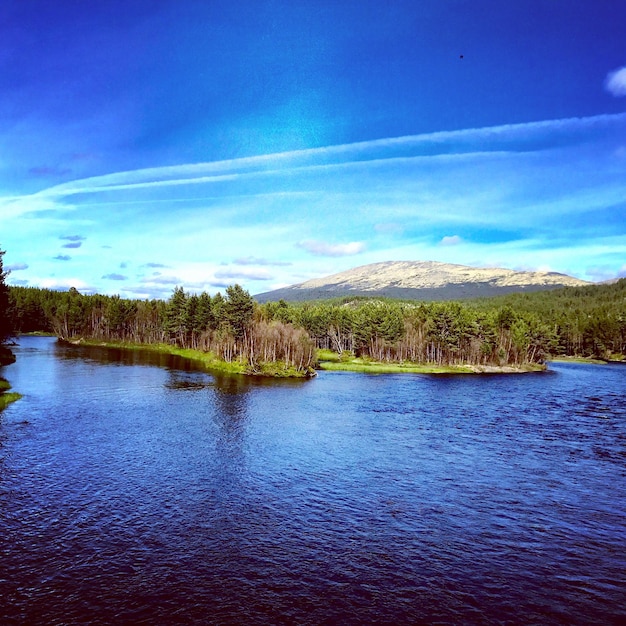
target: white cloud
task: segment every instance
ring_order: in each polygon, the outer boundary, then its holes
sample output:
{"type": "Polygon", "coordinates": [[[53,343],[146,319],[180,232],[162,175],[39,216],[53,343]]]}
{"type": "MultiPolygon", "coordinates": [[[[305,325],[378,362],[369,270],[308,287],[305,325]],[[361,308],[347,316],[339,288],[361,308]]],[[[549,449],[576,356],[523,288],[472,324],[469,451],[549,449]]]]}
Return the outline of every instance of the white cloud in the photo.
{"type": "Polygon", "coordinates": [[[222,279],[238,279],[261,280],[272,280],[273,276],[268,273],[267,270],[242,267],[239,267],[235,269],[229,269],[219,270],[214,273],[215,278],[222,279]]]}
{"type": "Polygon", "coordinates": [[[626,66],[610,72],[605,79],[605,89],[615,97],[621,97],[626,96],[626,66]]]}
{"type": "Polygon", "coordinates": [[[123,281],[128,280],[128,277],[124,275],[116,273],[111,273],[102,276],[102,279],[119,281],[123,281]]]}
{"type": "Polygon", "coordinates": [[[72,287],[76,288],[79,292],[89,292],[93,291],[83,280],[75,278],[47,278],[40,281],[40,286],[47,289],[58,290],[66,290],[72,287]]]}
{"type": "Polygon", "coordinates": [[[440,245],[445,246],[455,246],[463,243],[463,239],[457,235],[451,236],[445,236],[440,240],[440,245]]]}
{"type": "Polygon", "coordinates": [[[306,240],[298,243],[297,246],[316,256],[326,256],[335,257],[355,255],[365,251],[365,244],[362,242],[352,242],[344,244],[331,244],[326,242],[315,240],[306,240]]]}
{"type": "Polygon", "coordinates": [[[176,276],[166,276],[160,275],[156,276],[152,276],[143,278],[140,282],[150,284],[173,285],[180,285],[184,283],[182,279],[176,276]]]}
{"type": "Polygon", "coordinates": [[[273,266],[279,267],[290,266],[292,262],[279,261],[275,261],[268,259],[255,257],[253,256],[249,256],[247,257],[240,257],[234,260],[232,264],[246,266],[250,265],[273,266]]]}

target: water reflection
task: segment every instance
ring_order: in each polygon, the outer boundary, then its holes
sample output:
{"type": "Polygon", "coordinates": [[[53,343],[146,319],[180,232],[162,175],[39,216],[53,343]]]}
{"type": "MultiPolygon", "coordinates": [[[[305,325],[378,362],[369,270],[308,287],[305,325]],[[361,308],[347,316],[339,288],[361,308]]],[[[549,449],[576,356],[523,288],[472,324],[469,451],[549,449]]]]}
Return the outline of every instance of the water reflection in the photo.
{"type": "Polygon", "coordinates": [[[54,356],[63,360],[73,360],[78,359],[89,362],[123,365],[155,366],[187,371],[199,370],[192,361],[179,356],[147,350],[127,349],[103,346],[87,346],[79,344],[70,344],[56,340],[53,344],[54,356]]]}
{"type": "Polygon", "coordinates": [[[212,409],[212,420],[217,429],[216,433],[217,437],[215,444],[216,457],[218,464],[218,477],[222,499],[240,498],[241,492],[240,483],[246,468],[246,431],[249,419],[249,399],[251,387],[250,383],[242,377],[216,375],[214,379],[210,401],[212,409]]]}

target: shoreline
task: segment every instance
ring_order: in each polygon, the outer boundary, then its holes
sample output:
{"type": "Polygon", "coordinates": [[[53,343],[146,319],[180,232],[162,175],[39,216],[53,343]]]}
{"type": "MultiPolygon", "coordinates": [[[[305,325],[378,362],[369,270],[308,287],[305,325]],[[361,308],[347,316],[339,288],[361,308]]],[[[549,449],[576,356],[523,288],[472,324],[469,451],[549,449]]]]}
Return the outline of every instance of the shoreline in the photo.
{"type": "Polygon", "coordinates": [[[9,382],[4,378],[0,378],[0,412],[4,409],[10,404],[18,400],[23,397],[21,394],[14,392],[9,392],[11,386],[9,382]]]}
{"type": "Polygon", "coordinates": [[[318,361],[313,371],[298,371],[294,368],[286,368],[282,362],[260,364],[255,370],[247,363],[239,361],[226,362],[213,354],[197,350],[179,348],[168,344],[145,344],[130,342],[105,341],[81,338],[73,340],[62,339],[57,337],[58,341],[72,345],[79,345],[146,351],[181,357],[199,364],[204,369],[221,373],[263,378],[285,378],[306,380],[316,376],[316,370],[325,371],[345,371],[374,374],[386,374],[405,373],[429,375],[488,375],[537,373],[546,371],[550,362],[593,364],[603,365],[612,364],[626,364],[626,359],[601,359],[589,357],[569,356],[557,356],[548,358],[544,364],[526,364],[521,366],[503,365],[460,365],[440,366],[432,364],[421,364],[409,362],[395,363],[372,361],[353,357],[348,359],[340,357],[338,353],[322,349],[318,349],[318,361]]]}
{"type": "Polygon", "coordinates": [[[264,378],[272,378],[309,379],[317,374],[309,370],[299,371],[292,367],[286,367],[283,362],[262,363],[254,369],[247,363],[239,361],[227,362],[208,352],[184,348],[180,348],[167,344],[146,344],[130,342],[114,342],[80,338],[75,340],[56,338],[60,342],[76,346],[86,346],[122,349],[131,351],[135,350],[151,352],[181,357],[200,365],[206,370],[228,374],[264,378]]]}
{"type": "Polygon", "coordinates": [[[573,363],[594,364],[598,365],[619,364],[626,364],[626,358],[604,359],[593,357],[571,356],[560,355],[548,359],[549,362],[573,363]]]}
{"type": "Polygon", "coordinates": [[[377,374],[394,373],[406,373],[436,375],[468,375],[503,374],[517,374],[543,372],[547,369],[546,364],[529,364],[517,367],[509,365],[504,366],[486,365],[460,365],[440,366],[432,364],[421,364],[408,362],[400,363],[389,363],[365,360],[358,358],[343,359],[335,352],[328,350],[318,350],[319,357],[318,368],[324,371],[347,371],[377,374]]]}

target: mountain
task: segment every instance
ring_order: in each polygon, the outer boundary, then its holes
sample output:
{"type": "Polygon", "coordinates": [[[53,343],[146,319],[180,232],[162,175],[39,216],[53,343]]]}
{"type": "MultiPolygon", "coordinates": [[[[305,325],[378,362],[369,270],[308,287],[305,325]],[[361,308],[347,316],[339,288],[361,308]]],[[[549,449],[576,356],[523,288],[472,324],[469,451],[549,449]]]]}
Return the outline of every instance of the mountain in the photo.
{"type": "Polygon", "coordinates": [[[311,280],[284,288],[255,295],[256,300],[260,302],[276,301],[282,299],[286,301],[299,301],[351,296],[385,297],[424,300],[450,300],[499,295],[513,292],[546,290],[567,286],[583,286],[591,283],[566,275],[554,272],[530,272],[496,268],[480,268],[429,261],[390,261],[366,265],[325,277],[311,280]]]}

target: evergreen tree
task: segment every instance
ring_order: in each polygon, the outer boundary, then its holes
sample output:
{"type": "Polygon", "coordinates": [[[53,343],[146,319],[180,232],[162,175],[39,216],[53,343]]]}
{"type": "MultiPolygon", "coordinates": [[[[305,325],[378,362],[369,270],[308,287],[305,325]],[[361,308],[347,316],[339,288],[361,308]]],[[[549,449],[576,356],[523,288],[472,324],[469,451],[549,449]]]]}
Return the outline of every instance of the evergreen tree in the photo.
{"type": "Polygon", "coordinates": [[[195,322],[194,324],[200,333],[207,331],[213,327],[213,320],[212,303],[210,295],[203,291],[198,298],[198,304],[195,315],[195,322]]]}
{"type": "Polygon", "coordinates": [[[226,321],[229,325],[235,339],[239,339],[243,338],[252,320],[254,312],[254,301],[250,294],[239,285],[228,286],[226,290],[227,297],[225,309],[225,313],[226,321]]]}
{"type": "Polygon", "coordinates": [[[176,287],[172,296],[168,302],[166,312],[165,330],[169,334],[170,338],[181,346],[184,346],[187,328],[186,323],[186,319],[187,297],[182,287],[176,287]]]}
{"type": "Polygon", "coordinates": [[[9,305],[9,289],[5,282],[5,280],[9,272],[3,270],[3,265],[2,258],[5,253],[6,252],[0,249],[0,345],[6,342],[6,341],[12,332],[12,326],[9,305]]]}

